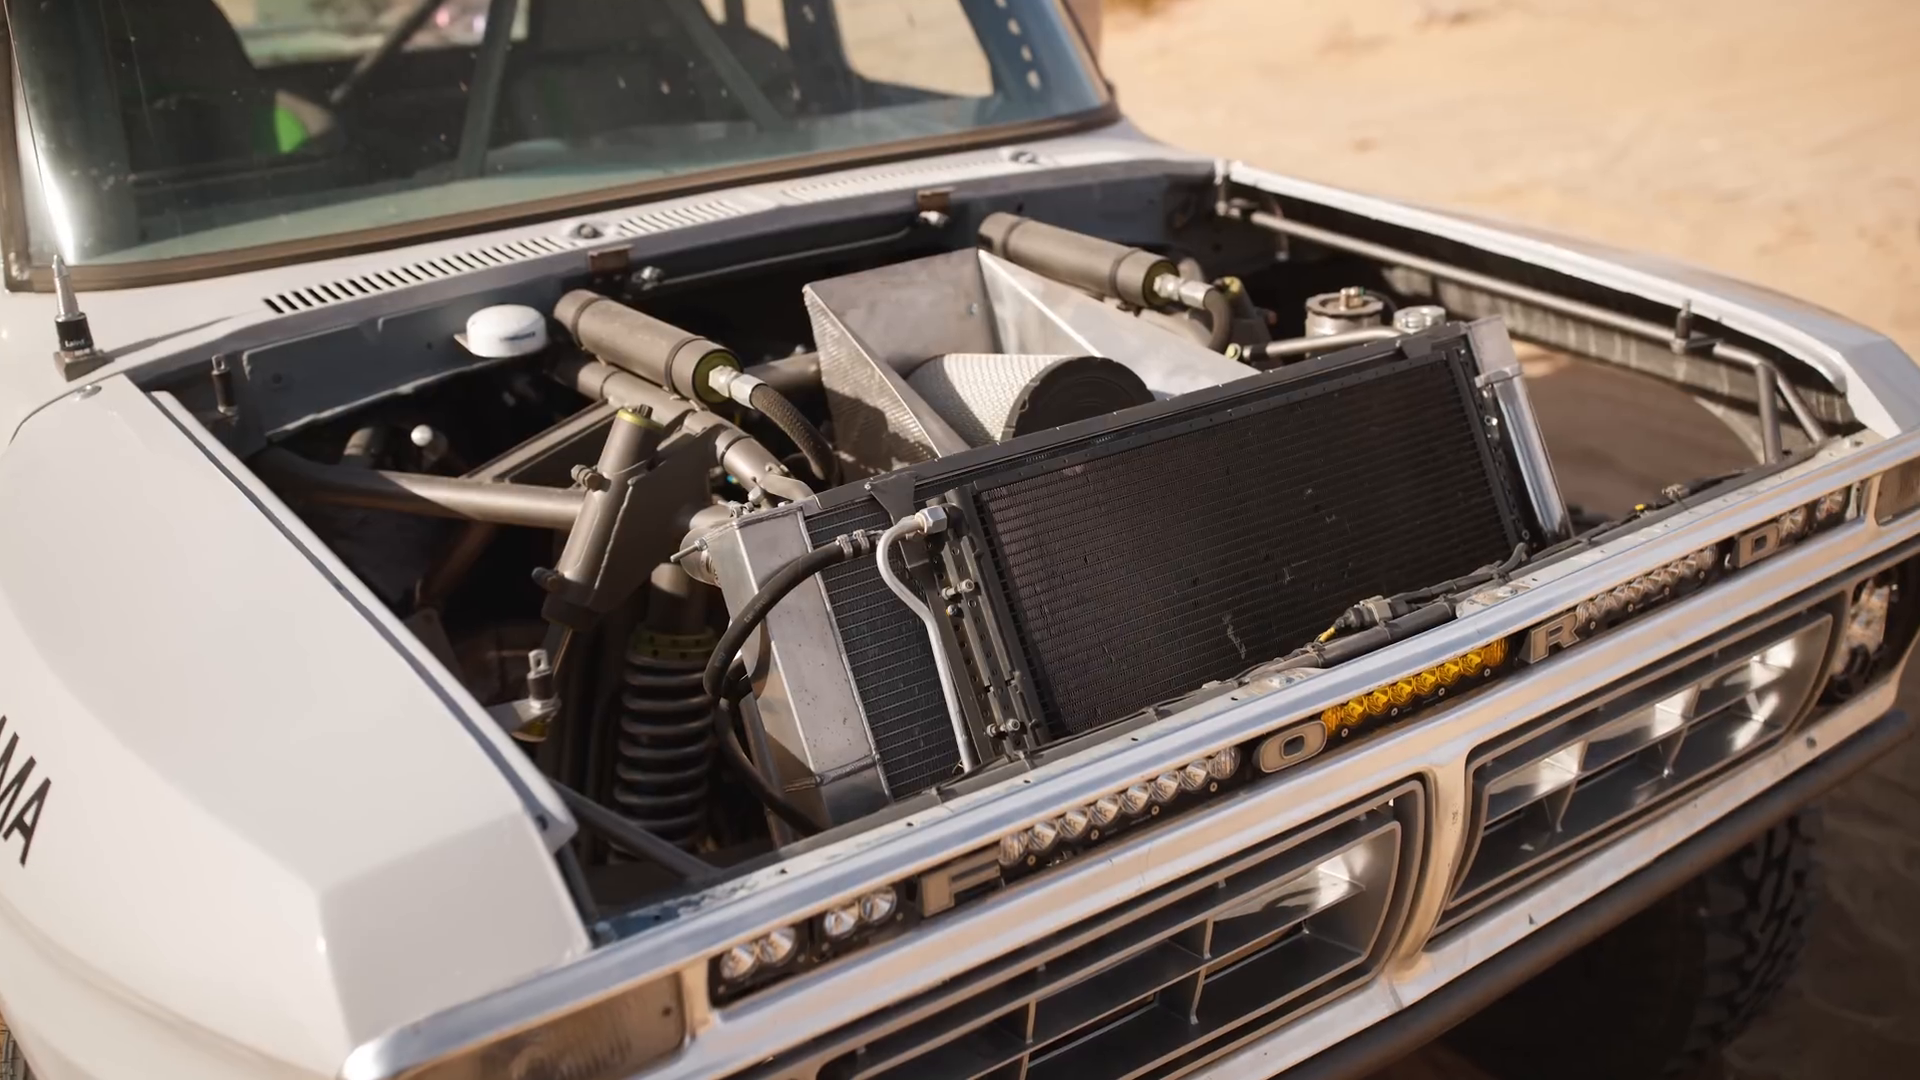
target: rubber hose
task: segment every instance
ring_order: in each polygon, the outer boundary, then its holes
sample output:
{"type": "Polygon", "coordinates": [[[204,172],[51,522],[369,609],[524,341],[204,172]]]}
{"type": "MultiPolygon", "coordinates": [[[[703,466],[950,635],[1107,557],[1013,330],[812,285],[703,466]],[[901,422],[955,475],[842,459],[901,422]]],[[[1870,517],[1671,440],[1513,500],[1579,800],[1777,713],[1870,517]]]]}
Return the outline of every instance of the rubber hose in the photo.
{"type": "MultiPolygon", "coordinates": [[[[733,618],[719,640],[701,677],[705,691],[717,701],[736,702],[744,691],[729,698],[731,676],[743,645],[780,600],[818,573],[847,560],[855,553],[855,545],[835,542],[816,549],[789,562],[774,573],[733,618]]],[[[714,721],[724,755],[767,808],[805,836],[819,832],[819,825],[777,791],[747,756],[734,731],[727,710],[715,710],[714,721]]]]}
{"type": "Polygon", "coordinates": [[[763,415],[789,438],[806,459],[810,468],[821,481],[831,486],[838,482],[838,460],[826,438],[786,397],[770,385],[763,383],[753,388],[748,399],[749,407],[763,415]]]}
{"type": "Polygon", "coordinates": [[[725,759],[746,783],[764,807],[803,836],[812,836],[821,831],[817,823],[775,789],[745,751],[734,729],[732,718],[738,711],[740,699],[745,696],[748,681],[743,665],[738,665],[734,672],[738,680],[730,680],[730,688],[713,712],[714,733],[725,759]]]}

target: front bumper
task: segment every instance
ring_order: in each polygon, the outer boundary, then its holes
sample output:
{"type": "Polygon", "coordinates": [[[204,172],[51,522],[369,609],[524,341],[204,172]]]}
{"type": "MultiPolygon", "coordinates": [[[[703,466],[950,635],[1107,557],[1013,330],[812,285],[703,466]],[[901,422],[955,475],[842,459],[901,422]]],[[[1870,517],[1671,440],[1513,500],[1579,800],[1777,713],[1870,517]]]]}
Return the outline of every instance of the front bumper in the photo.
{"type": "Polygon", "coordinates": [[[1805,731],[1804,740],[1792,742],[1684,806],[1592,856],[1560,880],[1547,882],[1487,917],[1488,925],[1476,942],[1451,943],[1423,955],[1438,969],[1459,972],[1438,986],[1415,973],[1397,987],[1391,979],[1378,984],[1387,999],[1337,1003],[1358,1033],[1290,1067],[1275,1064],[1275,1048],[1260,1044],[1218,1064],[1213,1075],[1265,1077],[1284,1067],[1286,1080],[1332,1080],[1369,1074],[1413,1051],[1733,853],[1757,835],[1868,766],[1914,733],[1914,718],[1897,709],[1872,718],[1894,695],[1896,680],[1889,678],[1872,692],[1805,731]],[[1500,950],[1463,971],[1443,954],[1450,950],[1477,951],[1489,946],[1500,950]]]}
{"type": "Polygon", "coordinates": [[[1872,478],[1920,450],[1920,435],[1881,441],[1840,440],[1799,464],[1515,580],[1452,624],[1307,680],[1220,696],[1063,762],[796,854],[781,864],[651,913],[658,923],[573,964],[361,1047],[344,1072],[352,1080],[395,1076],[497,1031],[565,1013],[579,1001],[662,978],[679,979],[688,1003],[690,1037],[646,1075],[663,1077],[810,1076],[877,1036],[952,1010],[994,965],[1125,910],[1259,846],[1351,809],[1355,799],[1415,782],[1424,802],[1419,858],[1403,908],[1363,980],[1241,1036],[1225,1054],[1180,1066],[1225,1076],[1272,1076],[1371,1029],[1490,963],[1838,749],[1891,709],[1898,671],[1621,829],[1550,873],[1437,935],[1473,823],[1470,761],[1489,742],[1639,677],[1649,666],[1767,616],[1818,604],[1873,571],[1920,551],[1920,514],[1879,525],[1873,512],[1872,478]],[[726,948],[883,884],[896,884],[1048,816],[1227,745],[1241,745],[1498,636],[1516,635],[1588,597],[1849,484],[1868,484],[1861,515],[1437,712],[1259,782],[923,923],[912,931],[725,1005],[710,1004],[707,981],[710,959],[726,948]]]}

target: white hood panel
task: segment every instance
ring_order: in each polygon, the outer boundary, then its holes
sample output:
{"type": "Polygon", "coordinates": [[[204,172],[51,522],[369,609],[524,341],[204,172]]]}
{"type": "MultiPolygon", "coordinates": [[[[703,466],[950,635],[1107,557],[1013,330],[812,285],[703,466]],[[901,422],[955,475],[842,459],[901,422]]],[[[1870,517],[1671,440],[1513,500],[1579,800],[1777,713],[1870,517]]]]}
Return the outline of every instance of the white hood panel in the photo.
{"type": "MultiPolygon", "coordinates": [[[[241,1049],[313,1074],[332,1075],[354,1045],[390,1028],[517,981],[585,952],[587,939],[522,792],[468,726],[479,708],[396,640],[349,576],[272,519],[161,406],[120,377],[42,409],[0,457],[0,755],[18,737],[0,792],[30,754],[35,768],[0,832],[23,814],[27,793],[48,782],[37,816],[0,842],[1,939],[39,938],[67,970],[89,972],[126,1006],[241,1041],[241,1049]]],[[[6,1014],[31,1034],[36,1020],[36,988],[10,979],[6,1014]]],[[[94,1039],[56,1039],[68,1055],[96,1046],[104,1060],[72,1063],[90,1074],[116,1053],[107,1032],[94,1039]]]]}

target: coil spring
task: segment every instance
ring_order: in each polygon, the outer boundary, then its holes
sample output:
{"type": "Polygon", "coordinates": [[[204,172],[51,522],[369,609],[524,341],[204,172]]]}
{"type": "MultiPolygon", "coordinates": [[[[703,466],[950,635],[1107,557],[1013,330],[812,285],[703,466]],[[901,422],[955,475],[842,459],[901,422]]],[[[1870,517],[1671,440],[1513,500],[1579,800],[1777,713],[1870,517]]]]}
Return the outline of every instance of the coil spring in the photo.
{"type": "Polygon", "coordinates": [[[634,634],[625,657],[612,799],[622,813],[656,835],[689,850],[704,837],[710,769],[715,748],[711,724],[713,701],[703,690],[701,672],[717,642],[711,631],[694,634],[664,634],[642,628],[634,634]]]}

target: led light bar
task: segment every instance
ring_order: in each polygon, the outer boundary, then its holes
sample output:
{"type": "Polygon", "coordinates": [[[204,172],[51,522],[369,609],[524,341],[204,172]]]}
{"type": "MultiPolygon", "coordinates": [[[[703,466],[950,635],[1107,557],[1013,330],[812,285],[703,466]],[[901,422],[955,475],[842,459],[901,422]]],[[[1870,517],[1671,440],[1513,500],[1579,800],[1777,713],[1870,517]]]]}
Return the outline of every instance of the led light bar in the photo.
{"type": "Polygon", "coordinates": [[[734,944],[710,960],[710,992],[716,1003],[724,1003],[814,965],[887,937],[908,923],[936,915],[955,906],[959,900],[1003,883],[1010,874],[1026,873],[1068,858],[1132,826],[1156,818],[1175,803],[1211,797],[1241,773],[1245,757],[1238,746],[1230,746],[1136,782],[1028,826],[918,876],[911,885],[919,907],[910,913],[899,902],[908,882],[882,887],[760,936],[734,944]]]}
{"type": "Polygon", "coordinates": [[[1360,728],[1394,722],[1422,707],[1440,702],[1496,675],[1509,659],[1510,650],[1506,639],[1496,639],[1410,676],[1382,685],[1322,712],[1321,719],[1330,737],[1349,737],[1360,728]]]}
{"type": "Polygon", "coordinates": [[[1181,796],[1213,795],[1239,772],[1243,756],[1237,746],[1231,746],[1098,798],[1089,803],[1000,838],[995,855],[1002,869],[1032,868],[1058,860],[1104,839],[1126,826],[1158,815],[1181,796]]]}
{"type": "Polygon", "coordinates": [[[791,974],[806,963],[822,961],[873,939],[880,930],[897,922],[901,911],[895,887],[883,886],[803,920],[736,944],[712,959],[711,966],[713,996],[723,1000],[791,974]]]}

